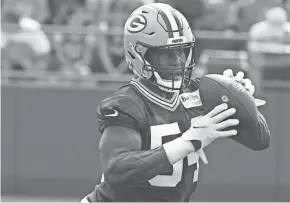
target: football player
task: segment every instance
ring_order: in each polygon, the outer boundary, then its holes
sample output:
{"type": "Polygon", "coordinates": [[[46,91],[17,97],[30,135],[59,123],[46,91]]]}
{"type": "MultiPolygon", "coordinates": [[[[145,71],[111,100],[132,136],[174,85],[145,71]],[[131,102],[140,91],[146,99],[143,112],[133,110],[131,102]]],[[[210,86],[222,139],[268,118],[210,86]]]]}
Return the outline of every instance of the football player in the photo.
{"type": "MultiPolygon", "coordinates": [[[[201,150],[218,138],[230,137],[235,140],[253,150],[262,150],[268,148],[270,135],[266,122],[261,113],[258,127],[255,134],[247,134],[245,129],[240,135],[235,129],[223,130],[228,127],[238,126],[239,120],[228,118],[235,113],[235,109],[229,109],[227,104],[221,104],[205,115],[199,93],[197,79],[190,79],[194,65],[194,51],[195,39],[187,21],[181,13],[168,5],[159,3],[154,3],[141,6],[133,12],[125,24],[124,33],[124,42],[126,59],[130,68],[136,74],[129,83],[102,101],[99,105],[97,111],[99,130],[102,135],[99,145],[100,158],[103,172],[102,182],[96,186],[95,190],[84,198],[81,202],[104,202],[108,201],[145,202],[158,202],[165,201],[180,202],[189,201],[192,194],[195,190],[197,185],[199,169],[199,159],[202,158],[206,163],[206,157],[201,150]]],[[[229,77],[233,77],[242,84],[252,93],[255,91],[249,79],[244,79],[242,72],[235,76],[229,69],[225,74],[229,77]]]]}

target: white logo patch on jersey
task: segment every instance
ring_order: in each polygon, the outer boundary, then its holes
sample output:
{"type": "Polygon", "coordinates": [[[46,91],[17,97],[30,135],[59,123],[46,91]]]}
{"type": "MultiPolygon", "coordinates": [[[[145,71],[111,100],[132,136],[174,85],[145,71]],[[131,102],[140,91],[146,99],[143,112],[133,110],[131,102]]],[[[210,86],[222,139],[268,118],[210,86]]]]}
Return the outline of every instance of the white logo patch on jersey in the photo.
{"type": "Polygon", "coordinates": [[[194,91],[196,92],[187,93],[183,93],[180,95],[179,96],[180,101],[181,101],[185,108],[190,108],[195,107],[202,106],[201,98],[200,97],[199,90],[194,91]]]}

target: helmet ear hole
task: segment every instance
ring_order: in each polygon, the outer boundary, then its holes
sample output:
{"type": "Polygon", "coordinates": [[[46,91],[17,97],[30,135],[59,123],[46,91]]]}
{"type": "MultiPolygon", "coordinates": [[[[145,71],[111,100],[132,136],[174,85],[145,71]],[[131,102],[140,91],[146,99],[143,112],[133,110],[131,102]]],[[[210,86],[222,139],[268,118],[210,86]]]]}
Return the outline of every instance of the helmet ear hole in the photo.
{"type": "Polygon", "coordinates": [[[141,75],[146,78],[149,79],[152,77],[152,72],[147,70],[142,70],[142,71],[141,75]]]}
{"type": "Polygon", "coordinates": [[[128,53],[131,57],[133,59],[135,59],[135,57],[129,50],[128,53]]]}

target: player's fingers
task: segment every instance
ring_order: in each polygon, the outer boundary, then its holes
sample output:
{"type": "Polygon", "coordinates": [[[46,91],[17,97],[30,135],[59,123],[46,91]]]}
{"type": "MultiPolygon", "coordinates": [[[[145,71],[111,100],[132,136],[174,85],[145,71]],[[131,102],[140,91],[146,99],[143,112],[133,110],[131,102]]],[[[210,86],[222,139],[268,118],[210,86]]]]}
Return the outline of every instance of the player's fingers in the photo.
{"type": "Polygon", "coordinates": [[[208,160],[203,150],[204,149],[201,149],[196,152],[200,155],[199,156],[203,162],[204,164],[208,164],[208,160]]]}
{"type": "Polygon", "coordinates": [[[244,72],[241,71],[240,70],[234,78],[237,82],[241,82],[244,77],[244,72]]]}
{"type": "Polygon", "coordinates": [[[232,136],[237,135],[237,130],[229,130],[227,131],[216,131],[215,133],[215,137],[218,138],[223,138],[232,136]]]}
{"type": "Polygon", "coordinates": [[[230,127],[235,126],[239,124],[239,120],[237,119],[230,119],[226,120],[222,122],[215,125],[215,130],[222,130],[228,127],[230,127]]]}
{"type": "Polygon", "coordinates": [[[231,79],[234,75],[233,76],[233,71],[230,69],[228,69],[224,71],[223,74],[224,76],[231,77],[231,79]]]}
{"type": "Polygon", "coordinates": [[[212,117],[227,109],[228,107],[229,106],[225,103],[221,103],[223,104],[218,105],[211,111],[207,114],[207,116],[212,117]]]}
{"type": "Polygon", "coordinates": [[[230,109],[228,109],[218,114],[213,117],[212,118],[214,123],[220,123],[222,121],[235,114],[236,110],[237,109],[232,108],[230,109]]]}
{"type": "Polygon", "coordinates": [[[250,87],[248,86],[252,85],[252,83],[250,79],[242,79],[241,83],[246,87],[250,87]]]}
{"type": "Polygon", "coordinates": [[[254,93],[255,89],[255,88],[250,79],[243,79],[244,86],[252,95],[254,93]]]}
{"type": "Polygon", "coordinates": [[[251,90],[250,88],[250,93],[253,95],[255,92],[255,86],[253,84],[251,90]]]}
{"type": "Polygon", "coordinates": [[[266,104],[266,101],[264,100],[259,99],[255,98],[254,100],[257,107],[262,106],[266,104]]]}

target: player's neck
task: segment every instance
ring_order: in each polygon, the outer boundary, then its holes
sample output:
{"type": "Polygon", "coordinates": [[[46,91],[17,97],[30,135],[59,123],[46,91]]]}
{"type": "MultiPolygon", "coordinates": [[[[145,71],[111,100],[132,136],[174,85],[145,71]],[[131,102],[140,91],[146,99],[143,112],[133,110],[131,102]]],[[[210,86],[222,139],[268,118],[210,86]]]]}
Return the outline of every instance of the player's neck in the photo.
{"type": "Polygon", "coordinates": [[[146,88],[152,92],[153,92],[158,95],[166,99],[167,99],[171,100],[170,99],[177,94],[180,94],[177,92],[168,92],[161,89],[156,85],[153,84],[148,81],[141,78],[139,78],[137,79],[139,83],[144,84],[142,85],[146,87],[146,88]]]}

